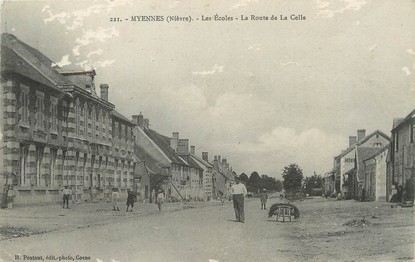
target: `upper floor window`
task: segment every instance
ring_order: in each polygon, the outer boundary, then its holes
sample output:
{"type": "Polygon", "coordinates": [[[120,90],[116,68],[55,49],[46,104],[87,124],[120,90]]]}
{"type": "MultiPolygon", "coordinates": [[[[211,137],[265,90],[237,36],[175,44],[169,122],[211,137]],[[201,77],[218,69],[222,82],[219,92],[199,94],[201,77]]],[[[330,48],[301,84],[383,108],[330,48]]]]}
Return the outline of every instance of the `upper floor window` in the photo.
{"type": "Polygon", "coordinates": [[[50,112],[50,129],[51,131],[55,131],[57,130],[58,114],[57,106],[58,104],[58,99],[55,97],[51,97],[50,112]]]}
{"type": "Polygon", "coordinates": [[[39,127],[44,127],[44,93],[37,91],[36,92],[36,125],[39,127]]]}
{"type": "Polygon", "coordinates": [[[28,99],[29,93],[29,87],[27,86],[21,85],[22,92],[21,95],[21,122],[27,124],[28,124],[29,120],[29,97],[28,99]]]}
{"type": "Polygon", "coordinates": [[[395,134],[395,151],[398,151],[399,147],[399,136],[397,131],[395,134]]]}
{"type": "Polygon", "coordinates": [[[76,135],[79,135],[80,133],[80,120],[81,110],[82,112],[79,99],[77,99],[75,105],[75,118],[76,132],[75,130],[76,135]]]}

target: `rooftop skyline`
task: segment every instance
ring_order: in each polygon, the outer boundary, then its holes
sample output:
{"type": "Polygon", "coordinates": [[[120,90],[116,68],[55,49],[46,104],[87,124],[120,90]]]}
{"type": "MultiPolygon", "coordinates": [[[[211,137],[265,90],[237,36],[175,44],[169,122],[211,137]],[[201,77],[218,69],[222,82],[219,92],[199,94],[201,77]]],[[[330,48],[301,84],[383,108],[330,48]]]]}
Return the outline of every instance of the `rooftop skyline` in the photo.
{"type": "Polygon", "coordinates": [[[127,117],[142,112],[145,118],[150,118],[150,128],[169,136],[176,131],[180,132],[180,137],[189,139],[191,145],[195,145],[197,154],[207,150],[211,161],[214,155],[224,155],[235,171],[249,174],[253,171],[272,176],[279,176],[286,165],[296,163],[303,169],[305,175],[322,174],[332,168],[333,157],[348,147],[348,137],[356,134],[356,129],[366,129],[366,135],[378,129],[390,136],[394,116],[404,118],[414,107],[415,81],[415,3],[410,1],[369,1],[357,0],[333,1],[273,1],[241,0],[224,3],[220,1],[167,2],[109,1],[39,1],[33,2],[3,1],[1,11],[2,32],[7,32],[42,52],[65,70],[95,68],[97,89],[100,83],[109,83],[109,101],[116,105],[116,110],[127,117]],[[201,21],[196,18],[216,15],[223,17],[289,15],[304,16],[307,20],[269,21],[201,21]],[[110,18],[130,18],[137,15],[191,16],[194,22],[110,22],[110,18]]]}

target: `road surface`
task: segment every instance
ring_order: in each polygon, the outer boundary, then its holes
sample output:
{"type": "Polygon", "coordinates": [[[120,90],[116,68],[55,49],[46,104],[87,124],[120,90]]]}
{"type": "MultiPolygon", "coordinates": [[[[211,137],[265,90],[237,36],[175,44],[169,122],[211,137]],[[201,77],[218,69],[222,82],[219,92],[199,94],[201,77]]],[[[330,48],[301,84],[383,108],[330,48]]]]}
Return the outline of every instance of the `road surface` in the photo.
{"type": "MultiPolygon", "coordinates": [[[[363,203],[352,201],[332,201],[324,199],[313,199],[294,203],[299,207],[301,215],[299,221],[282,223],[268,218],[267,211],[260,209],[259,199],[250,199],[245,202],[246,210],[246,223],[234,222],[234,213],[231,202],[227,202],[223,205],[198,208],[192,208],[192,204],[183,204],[186,208],[179,211],[158,213],[139,217],[115,218],[109,223],[82,228],[73,228],[6,240],[0,242],[0,261],[22,261],[25,255],[27,261],[57,261],[61,255],[61,261],[127,262],[134,261],[204,261],[208,262],[241,261],[414,261],[414,209],[390,208],[389,203],[363,203]]],[[[271,204],[277,200],[270,199],[271,204]]]]}

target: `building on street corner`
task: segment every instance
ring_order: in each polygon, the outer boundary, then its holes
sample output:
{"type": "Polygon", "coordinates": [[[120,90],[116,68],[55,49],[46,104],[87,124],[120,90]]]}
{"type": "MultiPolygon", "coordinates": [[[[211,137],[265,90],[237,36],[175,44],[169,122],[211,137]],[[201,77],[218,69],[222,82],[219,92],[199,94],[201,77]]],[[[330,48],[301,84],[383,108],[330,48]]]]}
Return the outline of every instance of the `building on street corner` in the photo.
{"type": "Polygon", "coordinates": [[[3,141],[4,148],[0,153],[3,160],[3,173],[0,181],[2,190],[12,188],[11,194],[15,204],[30,204],[60,201],[62,187],[68,185],[72,191],[71,200],[77,202],[84,201],[103,200],[109,198],[112,186],[124,191],[134,185],[134,170],[137,159],[134,155],[132,144],[134,140],[132,131],[134,124],[117,112],[114,105],[108,101],[108,85],[102,84],[99,97],[96,92],[94,78],[96,74],[94,70],[66,72],[54,65],[54,62],[37,50],[27,45],[11,34],[2,34],[1,60],[1,90],[4,98],[1,104],[3,141]]]}
{"type": "Polygon", "coordinates": [[[363,185],[364,169],[360,168],[363,164],[363,160],[371,154],[388,144],[390,138],[380,130],[377,130],[366,136],[366,130],[360,128],[357,132],[357,136],[349,136],[349,147],[340,154],[335,157],[333,171],[335,175],[335,180],[334,190],[336,194],[340,192],[346,198],[358,198],[360,193],[358,193],[362,185],[363,185]],[[356,169],[354,173],[353,169],[356,169]]]}

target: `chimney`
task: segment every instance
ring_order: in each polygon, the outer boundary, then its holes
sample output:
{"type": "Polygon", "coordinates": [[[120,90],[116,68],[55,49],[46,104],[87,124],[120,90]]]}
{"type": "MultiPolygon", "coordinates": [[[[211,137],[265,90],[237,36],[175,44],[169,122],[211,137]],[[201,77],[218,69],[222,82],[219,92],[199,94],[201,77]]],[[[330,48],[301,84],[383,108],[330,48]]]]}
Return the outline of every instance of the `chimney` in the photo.
{"type": "Polygon", "coordinates": [[[216,155],[215,154],[213,164],[215,168],[218,168],[218,156],[216,155]]]}
{"type": "Polygon", "coordinates": [[[91,90],[91,85],[89,84],[87,84],[86,83],[85,88],[89,93],[93,92],[91,90]]]}
{"type": "Polygon", "coordinates": [[[364,129],[361,129],[357,130],[357,141],[359,141],[365,137],[366,135],[366,130],[364,129]]]}
{"type": "Polygon", "coordinates": [[[189,139],[179,139],[178,142],[177,152],[180,154],[188,154],[189,152],[189,139]]]}
{"type": "Polygon", "coordinates": [[[190,146],[190,150],[191,154],[195,155],[195,146],[190,146]]]}
{"type": "Polygon", "coordinates": [[[138,122],[139,116],[140,115],[132,115],[132,121],[135,125],[139,125],[138,124],[139,120],[138,122]]]}
{"type": "Polygon", "coordinates": [[[101,99],[106,100],[104,101],[108,101],[108,91],[109,87],[108,84],[100,84],[100,95],[101,99]]]}
{"type": "Polygon", "coordinates": [[[221,156],[219,154],[217,157],[218,162],[221,163],[221,156]]]}
{"type": "Polygon", "coordinates": [[[144,118],[143,121],[143,126],[147,128],[148,130],[149,126],[149,119],[148,118],[144,118]]]}
{"type": "Polygon", "coordinates": [[[137,125],[141,127],[144,125],[144,119],[142,114],[140,111],[140,115],[139,113],[137,120],[137,125]]]}
{"type": "Polygon", "coordinates": [[[172,134],[172,138],[170,138],[170,145],[175,152],[177,152],[178,148],[178,141],[179,133],[177,132],[173,132],[172,134]]]}
{"type": "Polygon", "coordinates": [[[179,132],[173,132],[172,135],[174,139],[175,137],[178,141],[179,137],[179,132]]]}
{"type": "Polygon", "coordinates": [[[356,144],[357,140],[357,137],[355,136],[349,136],[349,147],[355,144],[356,144]]]}
{"type": "Polygon", "coordinates": [[[202,159],[206,161],[207,163],[208,161],[208,152],[202,152],[202,159]]]}

